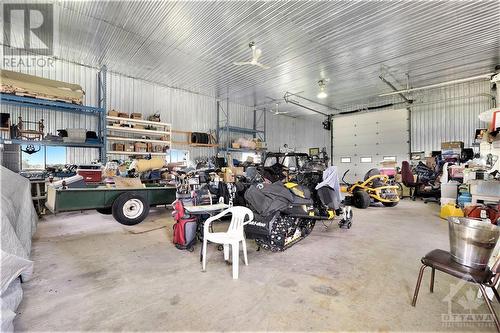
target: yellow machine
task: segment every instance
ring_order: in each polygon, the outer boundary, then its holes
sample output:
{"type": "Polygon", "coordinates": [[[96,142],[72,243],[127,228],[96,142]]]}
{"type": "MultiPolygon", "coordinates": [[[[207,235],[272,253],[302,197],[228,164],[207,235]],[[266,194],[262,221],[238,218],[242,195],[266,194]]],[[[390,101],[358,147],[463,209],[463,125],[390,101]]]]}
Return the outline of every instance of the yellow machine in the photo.
{"type": "Polygon", "coordinates": [[[446,219],[451,216],[454,217],[464,217],[464,213],[463,210],[454,203],[448,203],[446,204],[441,206],[440,215],[441,219],[446,219]]]}
{"type": "Polygon", "coordinates": [[[347,184],[347,193],[351,195],[345,198],[348,202],[350,200],[355,207],[363,209],[368,207],[372,202],[379,202],[388,207],[393,207],[397,205],[400,200],[397,191],[399,186],[391,185],[390,186],[388,176],[384,175],[381,175],[378,169],[371,169],[365,176],[363,181],[359,181],[353,184],[349,184],[345,182],[344,177],[349,171],[348,169],[342,177],[342,181],[347,184]]]}

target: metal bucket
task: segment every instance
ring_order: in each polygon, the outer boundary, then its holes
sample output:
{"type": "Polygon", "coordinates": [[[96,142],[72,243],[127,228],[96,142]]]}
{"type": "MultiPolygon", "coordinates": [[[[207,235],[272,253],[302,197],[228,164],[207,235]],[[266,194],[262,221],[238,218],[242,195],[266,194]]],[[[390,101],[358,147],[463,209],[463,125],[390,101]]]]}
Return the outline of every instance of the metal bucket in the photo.
{"type": "Polygon", "coordinates": [[[498,239],[500,234],[500,227],[484,221],[477,219],[458,217],[448,217],[449,230],[450,250],[453,260],[461,264],[472,268],[481,269],[486,268],[490,257],[498,239]]]}

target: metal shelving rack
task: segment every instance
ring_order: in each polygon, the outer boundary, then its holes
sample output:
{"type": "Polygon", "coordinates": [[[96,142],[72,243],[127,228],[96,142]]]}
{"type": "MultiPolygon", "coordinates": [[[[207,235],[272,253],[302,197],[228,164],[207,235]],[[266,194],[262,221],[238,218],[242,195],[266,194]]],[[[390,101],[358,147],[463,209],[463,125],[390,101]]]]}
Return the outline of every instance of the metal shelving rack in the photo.
{"type": "Polygon", "coordinates": [[[29,108],[34,108],[81,114],[92,114],[99,118],[97,133],[101,141],[100,143],[76,143],[40,140],[0,139],[0,144],[16,144],[25,145],[29,144],[43,146],[55,146],[74,147],[99,149],[99,160],[104,164],[106,161],[106,87],[106,77],[107,70],[106,66],[102,66],[98,73],[98,106],[96,107],[67,103],[29,97],[19,96],[10,94],[0,93],[0,104],[4,103],[10,105],[14,105],[29,108]]]}
{"type": "Polygon", "coordinates": [[[228,152],[256,152],[260,153],[265,152],[265,149],[252,149],[242,148],[236,149],[231,147],[231,133],[236,133],[250,135],[254,138],[258,138],[262,141],[266,142],[266,116],[267,112],[266,109],[253,110],[253,128],[244,128],[230,125],[230,120],[229,103],[227,103],[225,109],[219,101],[217,101],[217,132],[216,130],[217,142],[219,143],[218,152],[223,152],[226,156],[228,152]]]}
{"type": "Polygon", "coordinates": [[[105,111],[103,108],[59,102],[29,97],[24,97],[10,94],[0,93],[0,103],[30,108],[46,109],[61,112],[66,112],[84,114],[92,114],[99,118],[98,125],[98,134],[101,139],[101,143],[73,143],[56,141],[38,140],[5,139],[5,138],[0,139],[0,143],[5,144],[11,144],[49,146],[82,147],[83,148],[99,148],[100,161],[104,161],[106,155],[105,150],[106,148],[104,143],[105,137],[104,129],[105,129],[104,119],[105,111]]]}

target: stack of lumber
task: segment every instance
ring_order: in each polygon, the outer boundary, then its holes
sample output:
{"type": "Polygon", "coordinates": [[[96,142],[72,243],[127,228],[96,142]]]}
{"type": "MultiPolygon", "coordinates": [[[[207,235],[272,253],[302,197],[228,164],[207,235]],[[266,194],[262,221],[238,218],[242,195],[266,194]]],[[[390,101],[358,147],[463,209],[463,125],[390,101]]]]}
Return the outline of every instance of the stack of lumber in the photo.
{"type": "Polygon", "coordinates": [[[76,104],[82,104],[84,92],[81,86],[76,84],[72,84],[60,81],[52,80],[26,74],[5,70],[1,70],[1,83],[0,92],[14,94],[20,96],[24,96],[76,104]]]}

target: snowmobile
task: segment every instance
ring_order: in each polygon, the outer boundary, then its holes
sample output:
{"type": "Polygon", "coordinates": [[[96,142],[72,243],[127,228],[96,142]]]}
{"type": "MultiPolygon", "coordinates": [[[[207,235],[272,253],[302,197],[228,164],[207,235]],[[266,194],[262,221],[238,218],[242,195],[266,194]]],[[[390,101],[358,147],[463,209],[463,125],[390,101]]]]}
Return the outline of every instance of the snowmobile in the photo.
{"type": "Polygon", "coordinates": [[[366,174],[363,181],[359,181],[353,184],[347,183],[344,179],[349,170],[346,171],[342,177],[342,181],[347,185],[347,192],[351,195],[346,198],[347,203],[352,203],[356,208],[365,209],[373,202],[379,202],[388,207],[393,207],[397,205],[399,201],[399,197],[397,192],[398,186],[389,184],[388,176],[380,174],[379,169],[371,169],[366,174]]]}
{"type": "Polygon", "coordinates": [[[352,224],[352,212],[351,207],[342,206],[340,200],[340,191],[337,185],[338,195],[333,188],[323,184],[319,186],[325,179],[325,175],[333,179],[337,176],[336,169],[328,169],[323,172],[316,169],[309,169],[297,161],[308,154],[288,153],[270,153],[265,159],[278,157],[277,161],[280,165],[265,166],[272,176],[277,178],[276,182],[253,185],[245,192],[245,199],[249,208],[254,211],[254,220],[245,226],[245,233],[248,239],[255,239],[258,246],[275,252],[284,250],[308,236],[314,228],[316,221],[328,222],[332,223],[336,216],[340,216],[339,227],[344,228],[350,228],[352,224]],[[295,159],[298,169],[292,169],[283,157],[295,159]]]}

